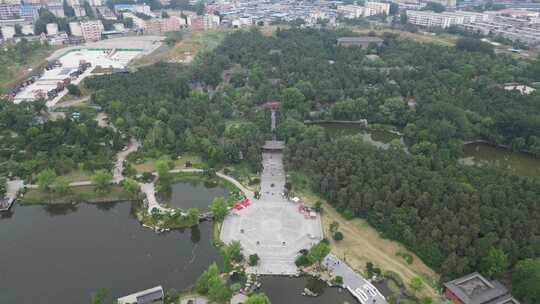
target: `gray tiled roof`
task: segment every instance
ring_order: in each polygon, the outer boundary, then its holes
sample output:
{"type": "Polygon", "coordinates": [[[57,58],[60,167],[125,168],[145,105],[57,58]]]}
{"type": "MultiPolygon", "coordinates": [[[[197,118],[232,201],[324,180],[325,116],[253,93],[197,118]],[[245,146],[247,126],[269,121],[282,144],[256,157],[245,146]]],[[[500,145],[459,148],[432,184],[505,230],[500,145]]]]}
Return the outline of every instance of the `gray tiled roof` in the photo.
{"type": "Polygon", "coordinates": [[[504,298],[503,297],[508,295],[508,290],[499,281],[490,281],[482,276],[476,272],[443,284],[448,289],[466,304],[500,304],[515,304],[511,302],[501,302],[504,298]]]}

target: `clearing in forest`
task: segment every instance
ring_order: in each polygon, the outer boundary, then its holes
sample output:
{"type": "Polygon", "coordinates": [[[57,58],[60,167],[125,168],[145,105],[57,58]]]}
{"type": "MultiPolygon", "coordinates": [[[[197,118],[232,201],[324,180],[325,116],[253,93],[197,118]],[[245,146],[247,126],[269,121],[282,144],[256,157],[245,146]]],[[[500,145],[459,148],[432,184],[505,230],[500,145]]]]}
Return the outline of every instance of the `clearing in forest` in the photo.
{"type": "MultiPolygon", "coordinates": [[[[428,282],[436,282],[439,278],[438,274],[427,266],[413,253],[406,249],[403,245],[398,242],[382,238],[380,234],[364,220],[357,218],[350,220],[345,219],[331,206],[327,202],[323,203],[322,222],[325,234],[331,243],[332,253],[338,257],[345,260],[354,270],[365,275],[366,263],[370,262],[384,271],[392,271],[398,274],[408,287],[408,285],[414,277],[422,277],[424,281],[424,286],[419,293],[420,296],[428,296],[434,299],[440,298],[439,294],[428,282]],[[339,224],[339,231],[343,233],[344,239],[338,242],[334,241],[330,236],[330,224],[335,221],[339,224]],[[410,254],[413,258],[412,264],[408,264],[402,256],[396,256],[397,252],[410,254]]],[[[301,191],[305,194],[302,196],[303,200],[308,202],[325,201],[308,191],[301,191]]]]}

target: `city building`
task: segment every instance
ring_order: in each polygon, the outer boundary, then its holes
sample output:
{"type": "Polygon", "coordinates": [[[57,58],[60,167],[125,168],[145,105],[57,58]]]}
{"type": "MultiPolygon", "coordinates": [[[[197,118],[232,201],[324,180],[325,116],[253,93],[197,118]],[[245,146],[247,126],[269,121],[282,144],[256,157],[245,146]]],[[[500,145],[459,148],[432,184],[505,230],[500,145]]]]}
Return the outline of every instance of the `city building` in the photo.
{"type": "Polygon", "coordinates": [[[21,5],[20,10],[20,17],[24,19],[29,22],[33,22],[39,18],[39,14],[38,13],[39,7],[34,5],[21,5]]]}
{"type": "Polygon", "coordinates": [[[519,302],[512,297],[506,287],[504,287],[499,281],[489,281],[477,272],[471,274],[443,284],[445,288],[445,297],[455,304],[519,304],[519,302]]]}
{"type": "Polygon", "coordinates": [[[390,9],[390,3],[376,2],[370,1],[366,1],[365,4],[365,8],[364,16],[371,16],[375,15],[384,14],[389,15],[390,9]]]}
{"type": "Polygon", "coordinates": [[[484,22],[489,20],[489,15],[485,14],[470,12],[461,11],[451,12],[436,13],[431,11],[422,11],[406,10],[408,23],[426,27],[434,27],[447,28],[454,25],[459,25],[471,23],[476,22],[484,22]]]}
{"type": "Polygon", "coordinates": [[[367,36],[363,37],[342,37],[337,39],[337,42],[339,46],[343,46],[347,47],[352,46],[357,46],[361,47],[366,48],[370,46],[370,44],[374,44],[378,47],[382,45],[383,41],[383,40],[377,37],[374,37],[367,36]]]}
{"type": "Polygon", "coordinates": [[[390,11],[390,3],[386,3],[378,2],[366,1],[365,6],[353,5],[339,5],[337,8],[337,13],[345,18],[351,19],[363,17],[367,17],[375,15],[384,14],[388,15],[390,11]]]}
{"type": "Polygon", "coordinates": [[[101,7],[96,7],[96,8],[98,12],[104,19],[111,20],[117,20],[117,16],[115,14],[112,10],[105,6],[101,7]]]}
{"type": "Polygon", "coordinates": [[[423,0],[424,3],[431,2],[438,3],[444,6],[448,9],[455,9],[457,4],[457,0],[423,0]]]}
{"type": "Polygon", "coordinates": [[[2,26],[1,29],[1,33],[4,40],[11,39],[14,37],[15,33],[15,27],[13,26],[2,26]]]}
{"type": "Polygon", "coordinates": [[[151,16],[155,15],[151,12],[150,6],[149,6],[145,4],[117,4],[115,5],[114,6],[114,10],[117,14],[118,13],[125,11],[130,11],[134,13],[138,13],[143,14],[150,16],[151,16]]]}
{"type": "Polygon", "coordinates": [[[337,10],[338,14],[344,17],[344,18],[351,19],[359,18],[363,16],[364,16],[364,12],[365,8],[364,6],[352,5],[339,5],[338,7],[337,5],[337,10]]]}
{"type": "Polygon", "coordinates": [[[46,29],[47,35],[57,35],[58,33],[58,24],[54,23],[50,23],[46,24],[46,29]]]}
{"type": "Polygon", "coordinates": [[[93,21],[88,21],[82,22],[80,23],[81,27],[82,34],[86,42],[87,41],[97,41],[101,39],[101,34],[104,28],[104,27],[101,21],[97,20],[93,21]]]}
{"type": "Polygon", "coordinates": [[[203,17],[203,26],[204,30],[207,30],[215,28],[219,26],[220,22],[220,17],[216,15],[210,14],[205,14],[203,17]]]}
{"type": "Polygon", "coordinates": [[[34,28],[33,24],[23,24],[21,28],[21,33],[24,35],[34,35],[34,28]]]}
{"type": "Polygon", "coordinates": [[[83,36],[82,29],[79,22],[70,22],[69,25],[70,32],[72,36],[76,36],[81,37],[83,36]]]}
{"type": "Polygon", "coordinates": [[[55,3],[48,3],[46,6],[49,11],[54,15],[59,18],[64,18],[65,16],[65,15],[62,2],[59,2],[55,3]]]}
{"type": "Polygon", "coordinates": [[[0,19],[10,19],[19,18],[20,16],[21,10],[21,6],[19,2],[19,4],[7,3],[2,2],[1,4],[0,2],[0,19]]]}
{"type": "Polygon", "coordinates": [[[118,304],[147,304],[154,303],[158,300],[164,299],[164,292],[162,286],[157,286],[152,288],[142,291],[123,297],[117,299],[118,304]]]}

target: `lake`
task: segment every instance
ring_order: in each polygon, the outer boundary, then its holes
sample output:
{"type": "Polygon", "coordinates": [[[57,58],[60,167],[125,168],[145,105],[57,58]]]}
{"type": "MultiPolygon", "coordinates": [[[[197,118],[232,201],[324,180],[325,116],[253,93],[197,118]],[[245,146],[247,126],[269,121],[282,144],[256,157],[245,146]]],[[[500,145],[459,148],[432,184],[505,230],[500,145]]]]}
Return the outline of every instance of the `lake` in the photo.
{"type": "Polygon", "coordinates": [[[491,165],[517,175],[533,177],[540,177],[540,159],[530,154],[519,152],[515,152],[505,148],[498,147],[483,143],[476,143],[472,144],[468,144],[463,146],[464,158],[460,159],[460,162],[469,165],[475,164],[484,165],[491,165]]]}
{"type": "Polygon", "coordinates": [[[100,288],[106,288],[110,297],[114,298],[162,284],[165,288],[173,287],[180,289],[190,287],[212,261],[221,261],[220,255],[210,242],[212,227],[212,223],[203,223],[197,228],[175,231],[159,235],[148,229],[143,228],[131,214],[132,203],[119,203],[95,205],[87,204],[52,206],[13,206],[10,218],[5,213],[0,220],[0,237],[1,241],[0,254],[0,303],[53,303],[57,304],[90,303],[90,294],[100,288]]]}
{"type": "MultiPolygon", "coordinates": [[[[161,234],[157,234],[140,226],[139,222],[132,216],[132,202],[110,204],[40,205],[27,206],[15,204],[9,213],[0,213],[0,287],[0,303],[15,303],[19,304],[50,303],[60,304],[89,303],[92,292],[102,288],[107,290],[109,300],[158,285],[168,288],[184,289],[193,285],[200,274],[215,260],[221,266],[221,259],[217,251],[211,244],[212,223],[202,222],[199,227],[161,234]]],[[[321,296],[313,298],[300,295],[309,279],[269,276],[261,278],[262,289],[274,303],[318,304],[356,302],[347,291],[334,288],[326,288],[321,296]]]]}
{"type": "Polygon", "coordinates": [[[328,304],[359,303],[346,289],[325,287],[322,293],[317,297],[310,297],[301,295],[309,280],[313,280],[312,278],[304,277],[295,278],[279,276],[264,276],[259,280],[262,284],[261,291],[268,295],[272,303],[277,304],[328,304]]]}
{"type": "Polygon", "coordinates": [[[361,124],[350,123],[328,122],[320,122],[316,123],[312,123],[309,125],[316,125],[322,127],[327,133],[333,137],[336,136],[357,135],[361,136],[364,141],[379,148],[386,149],[388,148],[391,141],[398,138],[405,147],[404,141],[401,136],[386,130],[378,129],[370,129],[365,127],[361,124]]]}
{"type": "Polygon", "coordinates": [[[228,197],[228,190],[216,185],[204,183],[184,182],[176,183],[171,186],[171,197],[170,202],[172,206],[185,210],[189,208],[197,208],[202,211],[207,211],[215,197],[228,197]]]}

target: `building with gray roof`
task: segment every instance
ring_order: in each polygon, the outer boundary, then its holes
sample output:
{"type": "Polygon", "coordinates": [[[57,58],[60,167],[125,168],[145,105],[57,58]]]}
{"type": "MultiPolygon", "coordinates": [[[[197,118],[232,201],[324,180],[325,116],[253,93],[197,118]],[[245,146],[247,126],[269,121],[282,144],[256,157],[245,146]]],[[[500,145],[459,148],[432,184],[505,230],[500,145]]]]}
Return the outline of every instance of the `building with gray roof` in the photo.
{"type": "Polygon", "coordinates": [[[520,304],[517,300],[512,297],[506,287],[496,280],[492,281],[488,280],[478,273],[476,272],[446,283],[444,283],[445,291],[445,296],[455,304],[520,304]]]}

